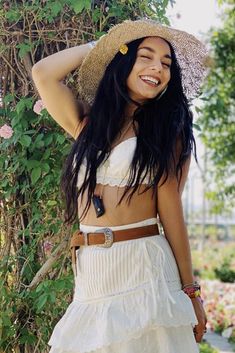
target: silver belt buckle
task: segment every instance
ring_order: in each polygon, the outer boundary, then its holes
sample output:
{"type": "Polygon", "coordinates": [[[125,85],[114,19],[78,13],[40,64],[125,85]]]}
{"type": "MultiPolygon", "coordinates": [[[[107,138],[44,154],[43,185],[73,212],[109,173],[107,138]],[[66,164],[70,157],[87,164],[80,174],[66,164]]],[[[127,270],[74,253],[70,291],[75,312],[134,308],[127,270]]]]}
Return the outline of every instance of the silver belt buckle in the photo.
{"type": "Polygon", "coordinates": [[[111,229],[109,228],[101,228],[103,229],[99,229],[94,232],[97,233],[104,233],[105,237],[105,242],[102,244],[97,244],[97,246],[107,248],[111,247],[113,243],[113,233],[111,229]]]}

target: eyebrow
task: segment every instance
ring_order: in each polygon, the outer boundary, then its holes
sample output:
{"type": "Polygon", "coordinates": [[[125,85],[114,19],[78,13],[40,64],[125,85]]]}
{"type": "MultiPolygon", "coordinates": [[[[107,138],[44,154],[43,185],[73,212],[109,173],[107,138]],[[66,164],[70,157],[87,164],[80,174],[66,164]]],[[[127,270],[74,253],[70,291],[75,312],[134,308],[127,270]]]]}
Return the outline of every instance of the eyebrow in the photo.
{"type": "MultiPolygon", "coordinates": [[[[145,49],[153,53],[155,53],[155,50],[153,48],[149,47],[140,47],[142,48],[138,48],[138,51],[142,49],[145,49]]],[[[164,55],[165,58],[172,60],[172,57],[168,54],[164,55]]]]}

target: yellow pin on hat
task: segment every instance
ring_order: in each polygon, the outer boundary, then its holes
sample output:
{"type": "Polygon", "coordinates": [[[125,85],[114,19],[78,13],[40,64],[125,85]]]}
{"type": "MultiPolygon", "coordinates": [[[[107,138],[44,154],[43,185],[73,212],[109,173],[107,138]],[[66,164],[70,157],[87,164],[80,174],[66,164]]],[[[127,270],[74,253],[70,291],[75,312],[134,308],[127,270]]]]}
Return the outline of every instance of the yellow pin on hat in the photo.
{"type": "Polygon", "coordinates": [[[126,44],[122,44],[119,49],[119,50],[124,56],[128,51],[128,46],[126,44]]]}

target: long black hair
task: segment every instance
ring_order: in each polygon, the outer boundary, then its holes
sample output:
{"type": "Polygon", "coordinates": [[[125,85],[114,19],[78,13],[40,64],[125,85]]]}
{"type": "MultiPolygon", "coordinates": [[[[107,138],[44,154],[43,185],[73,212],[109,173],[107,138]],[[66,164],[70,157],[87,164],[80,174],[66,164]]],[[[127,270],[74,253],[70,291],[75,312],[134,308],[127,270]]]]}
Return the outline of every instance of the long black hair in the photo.
{"type": "MultiPolygon", "coordinates": [[[[62,194],[66,202],[65,223],[73,223],[78,217],[78,196],[83,197],[86,190],[87,200],[82,218],[91,205],[91,201],[96,185],[96,171],[103,161],[107,159],[111,151],[111,145],[120,132],[125,122],[124,111],[127,103],[133,102],[128,95],[126,82],[135,62],[138,47],[145,38],[140,38],[128,44],[128,53],[124,55],[118,52],[105,71],[96,93],[93,105],[91,106],[87,123],[74,143],[65,163],[61,180],[62,194]],[[81,186],[77,188],[77,178],[81,165],[85,159],[87,167],[84,180],[81,186]]],[[[160,99],[154,98],[141,105],[136,103],[137,107],[132,120],[137,122],[138,129],[137,133],[137,145],[131,166],[130,176],[124,193],[119,203],[123,201],[124,196],[128,193],[128,203],[146,175],[150,174],[152,183],[146,186],[145,191],[153,187],[153,195],[156,191],[159,183],[163,179],[163,184],[172,173],[180,180],[182,173],[182,167],[193,150],[196,155],[195,144],[192,129],[192,114],[189,108],[189,104],[183,92],[180,69],[172,45],[167,42],[170,47],[172,59],[171,69],[171,77],[166,91],[160,99]],[[179,152],[176,156],[177,145],[179,152]]]]}

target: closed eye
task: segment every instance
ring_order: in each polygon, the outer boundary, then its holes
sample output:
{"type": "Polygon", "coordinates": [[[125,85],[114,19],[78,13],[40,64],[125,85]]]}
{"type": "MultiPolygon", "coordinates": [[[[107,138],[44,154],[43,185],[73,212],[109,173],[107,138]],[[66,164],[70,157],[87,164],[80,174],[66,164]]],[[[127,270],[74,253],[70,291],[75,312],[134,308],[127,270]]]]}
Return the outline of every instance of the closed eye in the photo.
{"type": "Polygon", "coordinates": [[[143,58],[151,59],[151,57],[143,55],[139,56],[143,58]]]}
{"type": "Polygon", "coordinates": [[[163,63],[161,64],[167,67],[170,68],[171,65],[167,63],[163,63]]]}

